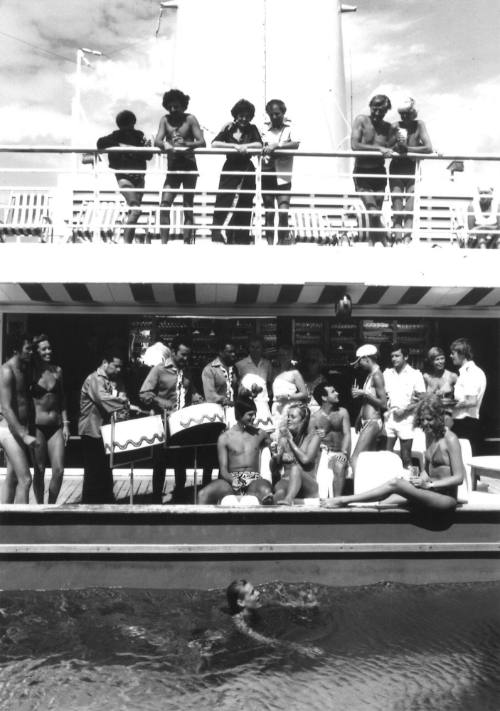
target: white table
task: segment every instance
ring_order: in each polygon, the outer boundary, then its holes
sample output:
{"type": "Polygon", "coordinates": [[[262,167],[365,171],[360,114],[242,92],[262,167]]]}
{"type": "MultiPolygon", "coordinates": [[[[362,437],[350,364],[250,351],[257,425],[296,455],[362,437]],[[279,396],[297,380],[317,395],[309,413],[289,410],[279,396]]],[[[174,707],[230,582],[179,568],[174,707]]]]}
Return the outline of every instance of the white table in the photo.
{"type": "Polygon", "coordinates": [[[492,478],[500,479],[500,455],[489,455],[487,456],[480,456],[472,457],[469,461],[472,471],[471,470],[473,485],[474,490],[475,488],[476,476],[482,473],[492,478]]]}

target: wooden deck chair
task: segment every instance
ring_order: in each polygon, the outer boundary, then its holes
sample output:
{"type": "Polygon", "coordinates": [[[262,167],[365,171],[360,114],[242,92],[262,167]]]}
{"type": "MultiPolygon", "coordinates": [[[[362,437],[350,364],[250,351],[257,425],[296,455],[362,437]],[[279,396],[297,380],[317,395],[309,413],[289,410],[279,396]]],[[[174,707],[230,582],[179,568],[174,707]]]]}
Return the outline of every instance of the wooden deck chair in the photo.
{"type": "Polygon", "coordinates": [[[121,201],[111,201],[95,202],[93,199],[82,202],[81,206],[74,219],[71,241],[93,241],[95,231],[98,230],[101,238],[105,241],[117,242],[121,224],[125,223],[128,209],[121,201]]]}
{"type": "Polygon", "coordinates": [[[314,209],[292,209],[290,212],[290,228],[295,242],[315,242],[321,244],[332,244],[336,243],[336,236],[325,215],[314,209]]]}
{"type": "Polygon", "coordinates": [[[16,241],[21,243],[23,237],[35,237],[37,241],[44,242],[52,241],[53,231],[51,213],[50,196],[47,192],[24,190],[16,190],[10,192],[7,204],[2,211],[0,230],[0,241],[5,241],[5,236],[16,236],[16,241]]]}

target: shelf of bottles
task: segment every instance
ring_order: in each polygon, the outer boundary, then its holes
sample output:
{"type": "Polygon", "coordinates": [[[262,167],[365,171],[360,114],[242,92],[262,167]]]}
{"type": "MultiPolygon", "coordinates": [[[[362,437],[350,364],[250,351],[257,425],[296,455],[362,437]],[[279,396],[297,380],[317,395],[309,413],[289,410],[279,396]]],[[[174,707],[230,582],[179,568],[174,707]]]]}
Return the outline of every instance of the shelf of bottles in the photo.
{"type": "Polygon", "coordinates": [[[293,344],[299,355],[303,355],[305,350],[315,347],[324,350],[324,341],[325,319],[301,318],[295,318],[293,322],[293,344]]]}
{"type": "Polygon", "coordinates": [[[429,345],[430,330],[428,322],[405,320],[396,320],[394,323],[394,340],[408,347],[409,351],[409,362],[414,368],[422,369],[425,363],[426,355],[429,345]]]}
{"type": "Polygon", "coordinates": [[[182,334],[189,336],[193,346],[192,351],[191,364],[194,369],[201,369],[217,356],[220,339],[227,338],[235,345],[238,360],[248,354],[247,348],[249,337],[255,334],[260,335],[263,339],[266,354],[276,352],[276,318],[262,319],[209,319],[179,318],[160,316],[153,317],[133,320],[130,324],[129,334],[130,342],[130,358],[134,361],[139,360],[148,346],[159,340],[170,347],[175,337],[182,334]]]}
{"type": "Polygon", "coordinates": [[[331,321],[329,325],[329,330],[327,354],[328,363],[333,366],[346,366],[355,360],[355,352],[359,344],[359,324],[355,323],[343,323],[331,321]]]}

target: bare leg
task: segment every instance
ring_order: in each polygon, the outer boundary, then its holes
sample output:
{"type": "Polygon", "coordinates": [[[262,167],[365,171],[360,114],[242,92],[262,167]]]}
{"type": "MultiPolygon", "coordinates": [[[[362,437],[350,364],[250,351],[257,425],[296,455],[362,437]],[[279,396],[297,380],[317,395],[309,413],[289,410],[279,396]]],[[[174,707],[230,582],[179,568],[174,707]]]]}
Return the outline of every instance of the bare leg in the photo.
{"type": "Polygon", "coordinates": [[[405,212],[404,223],[405,232],[403,236],[406,243],[410,242],[412,238],[413,225],[414,205],[414,184],[408,187],[407,199],[404,208],[405,212]]]}
{"type": "MultiPolygon", "coordinates": [[[[29,453],[27,447],[22,447],[12,436],[3,438],[2,443],[5,453],[11,467],[12,475],[9,479],[7,487],[3,487],[6,495],[11,496],[14,486],[15,480],[15,490],[13,503],[20,504],[29,504],[29,491],[31,486],[32,480],[30,469],[29,453]]],[[[12,500],[8,501],[2,501],[2,503],[12,503],[12,500]]],[[[6,473],[9,474],[9,466],[6,473]]]]}
{"type": "Polygon", "coordinates": [[[200,505],[217,504],[227,495],[230,495],[235,493],[230,484],[225,479],[219,479],[214,481],[199,492],[198,502],[200,505]]]}
{"type": "Polygon", "coordinates": [[[364,451],[375,451],[376,442],[380,434],[380,425],[378,420],[371,420],[364,425],[360,431],[357,443],[351,458],[351,466],[355,477],[358,456],[364,451]]]}
{"type": "Polygon", "coordinates": [[[310,475],[302,471],[301,467],[297,464],[293,464],[290,468],[287,478],[281,479],[275,487],[275,502],[284,505],[293,505],[294,500],[300,492],[307,498],[317,496],[318,489],[316,480],[310,475]]]}
{"type": "Polygon", "coordinates": [[[404,215],[402,193],[401,187],[397,185],[392,185],[392,207],[393,217],[392,226],[394,230],[393,237],[393,243],[399,243],[403,241],[403,225],[404,215]]]}
{"type": "Polygon", "coordinates": [[[351,503],[362,502],[374,502],[383,500],[394,494],[398,494],[406,498],[408,502],[439,510],[450,510],[456,508],[456,500],[452,497],[430,490],[417,488],[410,483],[403,479],[398,478],[394,478],[379,486],[367,491],[356,495],[348,496],[343,496],[328,500],[323,504],[327,508],[340,507],[345,506],[351,503]]]}
{"type": "Polygon", "coordinates": [[[183,188],[189,191],[184,193],[183,198],[184,223],[183,238],[184,243],[189,244],[194,243],[194,231],[193,227],[194,223],[194,215],[193,211],[194,201],[194,191],[196,187],[197,180],[197,176],[188,176],[184,179],[183,188]]]}
{"type": "Polygon", "coordinates": [[[123,237],[126,244],[132,243],[135,235],[135,226],[140,218],[141,212],[140,206],[143,198],[143,194],[142,189],[136,189],[133,183],[125,178],[121,178],[118,182],[120,189],[120,191],[130,209],[127,220],[127,225],[134,225],[134,227],[129,227],[124,230],[123,237]]]}
{"type": "Polygon", "coordinates": [[[14,501],[16,491],[17,483],[17,478],[13,466],[6,456],[6,473],[3,484],[1,494],[1,503],[6,504],[12,504],[14,501]]]}
{"type": "Polygon", "coordinates": [[[36,437],[38,445],[33,455],[34,472],[33,477],[33,489],[36,501],[39,504],[43,504],[44,500],[45,486],[44,481],[45,471],[48,455],[47,443],[43,432],[37,428],[36,431],[36,437]]]}
{"type": "Polygon", "coordinates": [[[274,502],[272,492],[272,488],[270,482],[264,479],[259,479],[252,482],[248,487],[247,494],[250,495],[256,496],[261,504],[271,504],[274,502]]]}
{"type": "Polygon", "coordinates": [[[400,439],[401,459],[402,459],[403,467],[407,469],[410,467],[412,463],[411,454],[413,439],[400,439]]]}
{"type": "Polygon", "coordinates": [[[47,443],[49,459],[51,464],[52,472],[51,480],[49,486],[48,504],[55,504],[62,485],[64,472],[64,457],[65,449],[62,429],[58,429],[52,436],[47,443]]]}
{"type": "Polygon", "coordinates": [[[347,472],[347,462],[344,463],[333,458],[332,464],[333,476],[333,489],[334,497],[341,496],[343,491],[346,476],[347,472]]]}
{"type": "Polygon", "coordinates": [[[169,191],[163,193],[160,206],[160,233],[161,243],[165,244],[168,242],[170,234],[170,210],[175,198],[175,193],[169,191]]]}

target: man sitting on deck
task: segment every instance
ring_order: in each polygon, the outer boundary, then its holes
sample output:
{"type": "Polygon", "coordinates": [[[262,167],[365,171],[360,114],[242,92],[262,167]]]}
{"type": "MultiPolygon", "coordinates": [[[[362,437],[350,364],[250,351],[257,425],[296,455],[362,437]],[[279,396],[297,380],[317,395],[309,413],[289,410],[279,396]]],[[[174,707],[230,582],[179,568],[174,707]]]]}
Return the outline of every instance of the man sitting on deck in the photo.
{"type": "Polygon", "coordinates": [[[255,495],[261,504],[273,504],[272,486],[268,481],[261,478],[260,471],[260,458],[261,450],[268,440],[268,433],[253,427],[253,423],[256,413],[256,406],[252,399],[240,397],[235,403],[236,424],[221,434],[218,440],[217,447],[219,461],[220,479],[211,483],[200,491],[199,504],[218,504],[226,495],[255,495]]]}
{"type": "Polygon", "coordinates": [[[497,249],[499,245],[500,235],[500,219],[498,199],[494,194],[494,189],[491,187],[485,187],[479,186],[476,195],[469,205],[467,215],[468,246],[482,249],[487,248],[497,249]]]}
{"type": "Polygon", "coordinates": [[[333,488],[334,496],[340,496],[343,490],[348,467],[351,448],[350,420],[348,411],[339,405],[339,394],[333,385],[320,384],[314,390],[313,394],[315,399],[320,406],[319,410],[311,415],[309,430],[317,429],[324,430],[325,435],[319,448],[327,452],[328,466],[333,472],[333,488]]]}

